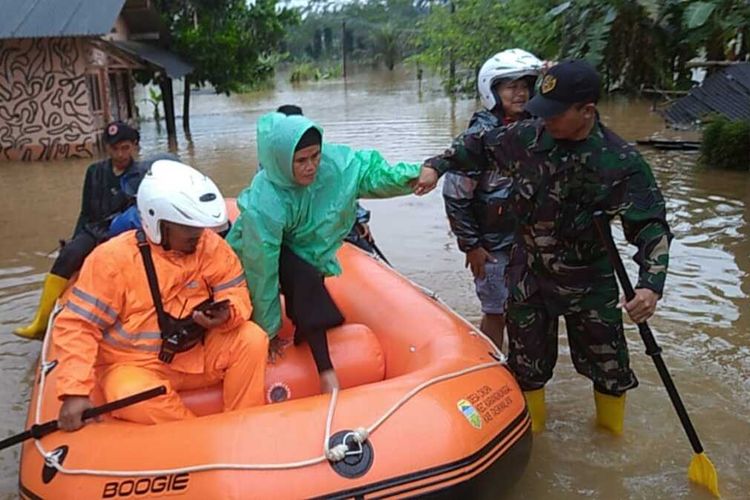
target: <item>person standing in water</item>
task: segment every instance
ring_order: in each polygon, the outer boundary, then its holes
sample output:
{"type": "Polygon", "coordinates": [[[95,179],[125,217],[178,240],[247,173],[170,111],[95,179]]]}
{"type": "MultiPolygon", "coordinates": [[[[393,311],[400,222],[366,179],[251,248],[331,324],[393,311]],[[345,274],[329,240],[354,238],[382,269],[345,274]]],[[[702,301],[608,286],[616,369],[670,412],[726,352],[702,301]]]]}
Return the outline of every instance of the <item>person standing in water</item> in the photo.
{"type": "MultiPolygon", "coordinates": [[[[508,264],[515,231],[515,219],[508,213],[503,213],[501,208],[508,200],[512,187],[512,179],[495,171],[476,170],[446,172],[443,188],[445,207],[451,229],[457,239],[458,247],[466,256],[466,265],[472,272],[482,312],[481,330],[491,338],[498,348],[502,348],[505,324],[505,309],[508,291],[505,281],[505,271],[508,264]]],[[[474,133],[506,125],[531,116],[524,108],[532,93],[543,62],[535,56],[520,49],[511,49],[497,53],[486,61],[478,73],[477,81],[478,91],[483,108],[472,116],[466,133],[474,133]]]]}
{"type": "Polygon", "coordinates": [[[636,324],[650,319],[664,290],[672,236],[666,218],[665,201],[648,164],[636,150],[602,123],[596,107],[601,94],[601,79],[595,68],[581,59],[564,61],[551,67],[543,77],[539,92],[526,104],[526,110],[539,119],[519,121],[509,126],[460,135],[446,152],[425,161],[435,174],[450,171],[495,171],[513,179],[513,191],[506,208],[517,218],[518,230],[507,273],[510,292],[508,312],[509,364],[524,392],[535,432],[545,429],[545,386],[552,377],[558,354],[558,317],[565,319],[571,357],[577,371],[592,381],[597,423],[617,435],[623,432],[625,394],[639,384],[630,364],[619,302],[636,324]],[[594,226],[593,213],[602,210],[609,218],[620,217],[626,239],[638,248],[635,259],[640,269],[633,300],[620,302],[613,268],[594,226]]]}

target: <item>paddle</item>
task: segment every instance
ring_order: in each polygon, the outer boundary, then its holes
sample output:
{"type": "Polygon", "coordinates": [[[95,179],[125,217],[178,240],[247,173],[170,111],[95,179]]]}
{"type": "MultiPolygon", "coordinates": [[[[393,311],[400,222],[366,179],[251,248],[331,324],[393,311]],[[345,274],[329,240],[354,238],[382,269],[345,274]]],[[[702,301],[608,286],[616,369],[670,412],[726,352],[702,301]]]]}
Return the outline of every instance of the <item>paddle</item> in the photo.
{"type": "MultiPolygon", "coordinates": [[[[661,355],[661,349],[657,343],[648,324],[644,321],[638,324],[639,333],[646,347],[646,354],[652,358],[661,379],[668,393],[669,397],[695,453],[690,463],[688,473],[689,479],[709,489],[715,496],[719,497],[718,480],[717,473],[713,464],[705,454],[701,443],[661,355]]],[[[603,211],[598,211],[594,213],[594,222],[602,242],[605,246],[609,257],[628,301],[634,299],[635,293],[611,234],[609,221],[603,211]]]]}
{"type": "MultiPolygon", "coordinates": [[[[375,254],[389,266],[393,267],[386,257],[378,247],[375,242],[374,237],[371,231],[369,233],[369,238],[364,235],[364,230],[359,229],[363,223],[357,222],[355,225],[355,231],[357,232],[357,236],[369,246],[375,254]]],[[[367,251],[369,251],[358,243],[357,244],[354,240],[350,240],[348,236],[346,240],[355,245],[367,251]]]]}
{"type": "Polygon", "coordinates": [[[369,242],[373,249],[380,259],[384,261],[388,266],[393,267],[386,257],[385,256],[377,246],[374,239],[371,234],[371,238],[369,242]]]}
{"type": "MultiPolygon", "coordinates": [[[[112,411],[124,408],[155,397],[166,394],[166,386],[159,386],[97,407],[89,408],[83,412],[82,419],[87,420],[112,411]]],[[[29,429],[19,434],[12,436],[0,441],[0,450],[22,442],[30,438],[39,439],[58,430],[58,420],[52,420],[41,424],[35,424],[29,429]]]]}

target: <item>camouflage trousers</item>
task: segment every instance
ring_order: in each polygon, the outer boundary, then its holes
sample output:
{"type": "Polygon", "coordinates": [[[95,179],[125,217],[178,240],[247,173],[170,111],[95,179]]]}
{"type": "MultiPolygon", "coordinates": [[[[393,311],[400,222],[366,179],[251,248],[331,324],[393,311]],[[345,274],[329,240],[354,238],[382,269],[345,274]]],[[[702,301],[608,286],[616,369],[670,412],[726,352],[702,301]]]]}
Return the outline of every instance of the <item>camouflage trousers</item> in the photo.
{"type": "Polygon", "coordinates": [[[552,377],[558,354],[558,316],[564,316],[572,361],[577,371],[591,380],[598,391],[617,396],[639,384],[629,365],[629,356],[623,329],[621,310],[616,307],[618,294],[616,284],[613,289],[609,286],[591,290],[560,313],[547,305],[540,291],[522,302],[510,302],[507,319],[509,343],[509,364],[524,391],[542,388],[552,377]]]}

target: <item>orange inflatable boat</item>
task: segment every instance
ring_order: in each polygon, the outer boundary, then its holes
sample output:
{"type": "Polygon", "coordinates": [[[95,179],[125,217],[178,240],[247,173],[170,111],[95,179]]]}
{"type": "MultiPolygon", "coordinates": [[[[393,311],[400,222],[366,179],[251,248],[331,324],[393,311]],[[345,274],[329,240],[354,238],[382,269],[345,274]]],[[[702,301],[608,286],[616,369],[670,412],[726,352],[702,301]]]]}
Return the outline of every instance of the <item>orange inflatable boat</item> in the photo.
{"type": "MultiPolygon", "coordinates": [[[[524,471],[531,449],[530,421],[521,391],[496,350],[482,334],[435,298],[369,255],[345,243],[339,252],[344,274],[325,282],[347,320],[344,326],[329,331],[331,357],[343,387],[334,394],[318,395],[319,381],[308,345],[288,346],[282,359],[268,368],[266,384],[268,405],[222,414],[220,387],[182,393],[183,400],[200,418],[148,426],[107,418],[73,433],[58,432],[23,444],[19,476],[20,497],[31,499],[146,498],[163,496],[200,499],[375,498],[429,495],[457,498],[494,498],[508,488],[524,471]]],[[[47,334],[29,408],[27,426],[57,418],[60,404],[55,397],[56,364],[54,348],[47,334]]],[[[292,335],[287,321],[281,334],[292,335]]],[[[102,403],[101,395],[93,395],[96,404],[102,403]]]]}

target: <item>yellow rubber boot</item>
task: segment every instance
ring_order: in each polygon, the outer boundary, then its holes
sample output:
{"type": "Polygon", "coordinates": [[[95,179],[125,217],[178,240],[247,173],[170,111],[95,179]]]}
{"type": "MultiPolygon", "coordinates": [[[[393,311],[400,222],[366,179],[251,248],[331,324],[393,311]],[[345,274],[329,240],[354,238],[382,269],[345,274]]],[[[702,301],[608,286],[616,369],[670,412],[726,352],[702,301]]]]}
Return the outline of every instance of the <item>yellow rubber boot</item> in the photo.
{"type": "Polygon", "coordinates": [[[544,388],[523,392],[532,421],[532,432],[537,433],[541,432],[545,429],[546,419],[545,396],[545,392],[544,388]]]}
{"type": "Polygon", "coordinates": [[[616,435],[621,435],[623,432],[623,428],[625,405],[625,394],[618,396],[614,396],[602,393],[594,390],[594,396],[597,418],[597,424],[616,435]]]}
{"type": "Polygon", "coordinates": [[[55,303],[64,290],[69,280],[51,273],[46,276],[38,308],[35,317],[29,325],[14,330],[14,334],[27,339],[38,340],[43,339],[47,326],[49,318],[55,303]]]}

